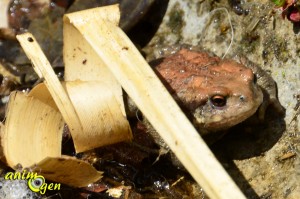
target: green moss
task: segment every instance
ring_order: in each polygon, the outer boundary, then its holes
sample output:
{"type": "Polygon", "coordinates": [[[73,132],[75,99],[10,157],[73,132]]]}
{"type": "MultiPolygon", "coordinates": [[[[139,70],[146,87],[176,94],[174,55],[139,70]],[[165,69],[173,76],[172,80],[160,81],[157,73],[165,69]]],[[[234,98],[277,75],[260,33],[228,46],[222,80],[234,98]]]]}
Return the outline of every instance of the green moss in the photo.
{"type": "Polygon", "coordinates": [[[288,43],[284,38],[279,36],[275,34],[269,34],[266,38],[265,42],[263,44],[264,50],[267,54],[268,56],[265,57],[265,59],[268,59],[270,55],[270,57],[275,57],[275,58],[283,63],[287,62],[290,58],[288,48],[288,43]]]}
{"type": "Polygon", "coordinates": [[[169,20],[167,24],[167,25],[171,30],[172,33],[176,34],[180,34],[182,32],[182,28],[185,24],[185,23],[183,19],[184,11],[182,10],[181,9],[179,4],[177,2],[170,12],[169,16],[169,20]]]}
{"type": "Polygon", "coordinates": [[[260,44],[260,36],[255,32],[251,32],[249,33],[245,33],[242,37],[240,44],[242,48],[243,52],[249,53],[253,53],[257,50],[257,46],[261,45],[260,44]]]}

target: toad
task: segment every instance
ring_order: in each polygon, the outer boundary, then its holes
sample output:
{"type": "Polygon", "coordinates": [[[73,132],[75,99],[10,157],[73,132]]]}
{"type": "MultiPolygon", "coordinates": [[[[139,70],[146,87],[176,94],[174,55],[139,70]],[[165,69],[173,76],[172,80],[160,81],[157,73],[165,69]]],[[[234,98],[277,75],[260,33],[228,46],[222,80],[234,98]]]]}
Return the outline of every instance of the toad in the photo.
{"type": "MultiPolygon", "coordinates": [[[[228,129],[242,122],[253,115],[257,112],[258,120],[263,121],[267,107],[271,104],[280,114],[284,113],[284,109],[278,101],[276,83],[269,74],[245,58],[236,58],[235,60],[227,59],[222,59],[207,52],[191,50],[191,49],[183,48],[167,57],[158,59],[151,63],[154,67],[156,73],[174,98],[193,123],[196,128],[202,136],[211,139],[212,135],[219,137],[228,129]]],[[[216,140],[216,137],[211,140],[216,140]]]]}
{"type": "MultiPolygon", "coordinates": [[[[193,47],[186,47],[184,46],[174,50],[171,55],[154,60],[150,63],[156,73],[170,93],[193,123],[200,134],[210,143],[217,140],[230,128],[244,121],[257,113],[258,121],[263,121],[267,107],[272,104],[279,114],[284,114],[284,109],[278,101],[276,84],[270,75],[259,67],[243,57],[237,57],[234,59],[222,59],[214,55],[207,52],[197,50],[193,47]]],[[[153,129],[149,128],[151,133],[156,141],[160,142],[158,134],[152,131],[153,129]]]]}

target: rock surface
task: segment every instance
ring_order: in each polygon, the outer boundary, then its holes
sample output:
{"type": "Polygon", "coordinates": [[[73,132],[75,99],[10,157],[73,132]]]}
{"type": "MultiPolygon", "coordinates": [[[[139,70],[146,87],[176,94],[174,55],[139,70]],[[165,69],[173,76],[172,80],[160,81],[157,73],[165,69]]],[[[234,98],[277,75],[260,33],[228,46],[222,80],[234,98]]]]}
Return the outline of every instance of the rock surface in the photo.
{"type": "Polygon", "coordinates": [[[287,20],[282,18],[280,13],[274,6],[271,1],[263,0],[229,1],[170,0],[166,14],[161,25],[149,44],[143,49],[146,53],[149,61],[161,53],[158,49],[170,45],[187,44],[200,46],[222,57],[230,58],[241,54],[257,64],[270,73],[277,83],[279,100],[286,109],[285,119],[272,116],[274,112],[268,109],[268,115],[263,124],[250,125],[246,127],[237,127],[227,136],[212,147],[216,155],[232,177],[248,198],[300,198],[300,173],[299,140],[300,132],[299,111],[300,77],[299,66],[300,62],[299,55],[300,45],[299,24],[294,24],[287,20]]]}

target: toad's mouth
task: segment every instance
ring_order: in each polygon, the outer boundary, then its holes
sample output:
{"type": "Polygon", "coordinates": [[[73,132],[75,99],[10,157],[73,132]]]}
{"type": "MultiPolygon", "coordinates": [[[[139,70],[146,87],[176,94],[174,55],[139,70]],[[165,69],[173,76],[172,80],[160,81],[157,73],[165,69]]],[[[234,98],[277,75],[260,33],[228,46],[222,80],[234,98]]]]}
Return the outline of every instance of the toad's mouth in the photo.
{"type": "Polygon", "coordinates": [[[242,122],[249,118],[251,116],[255,114],[259,106],[257,108],[253,108],[248,110],[249,111],[243,111],[242,113],[234,115],[235,116],[225,117],[218,115],[213,116],[210,121],[203,124],[203,128],[204,128],[209,131],[216,131],[225,130],[242,122]]]}

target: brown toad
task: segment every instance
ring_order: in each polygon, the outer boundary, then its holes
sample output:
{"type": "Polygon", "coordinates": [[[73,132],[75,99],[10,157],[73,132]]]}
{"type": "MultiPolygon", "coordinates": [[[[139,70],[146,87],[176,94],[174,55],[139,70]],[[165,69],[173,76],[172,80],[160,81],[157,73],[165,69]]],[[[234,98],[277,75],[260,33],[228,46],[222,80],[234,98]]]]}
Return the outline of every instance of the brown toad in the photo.
{"type": "Polygon", "coordinates": [[[222,59],[205,52],[195,51],[184,48],[177,52],[164,58],[154,61],[155,65],[154,69],[171,94],[185,112],[192,120],[199,133],[204,136],[214,132],[222,131],[244,121],[258,111],[259,120],[263,120],[266,109],[271,103],[281,114],[284,110],[277,98],[277,94],[276,85],[273,79],[264,71],[244,58],[237,61],[226,59],[222,59]]]}

